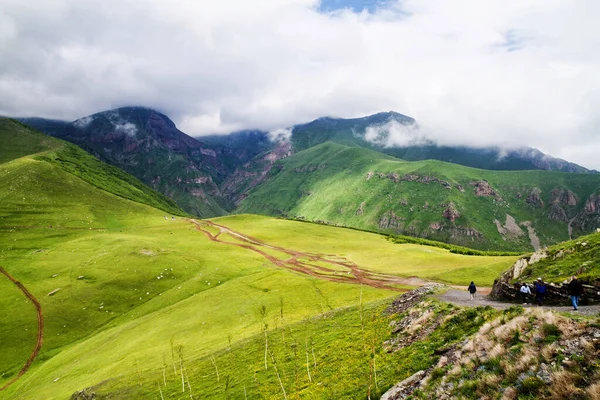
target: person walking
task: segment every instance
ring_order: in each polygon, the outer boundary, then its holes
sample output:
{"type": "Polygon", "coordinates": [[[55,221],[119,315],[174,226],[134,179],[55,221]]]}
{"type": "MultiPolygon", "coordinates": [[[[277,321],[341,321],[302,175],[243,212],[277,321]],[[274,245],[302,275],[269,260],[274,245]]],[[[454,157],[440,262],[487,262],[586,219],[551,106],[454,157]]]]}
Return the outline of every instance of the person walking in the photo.
{"type": "Polygon", "coordinates": [[[467,290],[469,291],[470,295],[470,300],[475,300],[475,294],[477,290],[476,286],[472,280],[467,290]]]}
{"type": "Polygon", "coordinates": [[[527,304],[528,296],[531,295],[531,291],[527,284],[523,283],[520,288],[520,292],[521,298],[523,302],[523,306],[527,304]]]}
{"type": "Polygon", "coordinates": [[[547,291],[547,287],[541,277],[539,278],[538,278],[535,284],[535,292],[536,300],[539,306],[542,306],[544,301],[545,295],[547,291]]]}
{"type": "Polygon", "coordinates": [[[574,312],[578,310],[579,302],[580,298],[583,294],[583,287],[582,283],[578,280],[576,276],[573,276],[571,281],[568,286],[568,289],[570,296],[574,312]]]}

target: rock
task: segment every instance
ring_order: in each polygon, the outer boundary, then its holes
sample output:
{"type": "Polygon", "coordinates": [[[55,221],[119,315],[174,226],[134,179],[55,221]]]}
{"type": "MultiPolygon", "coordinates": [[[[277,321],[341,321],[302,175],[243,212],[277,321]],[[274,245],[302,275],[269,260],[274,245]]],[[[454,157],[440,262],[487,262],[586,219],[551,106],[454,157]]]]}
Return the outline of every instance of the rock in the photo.
{"type": "Polygon", "coordinates": [[[85,278],[82,274],[81,276],[79,276],[78,275],[77,280],[83,280],[85,278]]]}
{"type": "Polygon", "coordinates": [[[501,222],[495,219],[494,222],[497,228],[497,229],[503,240],[513,240],[518,238],[524,235],[524,233],[517,223],[514,217],[506,213],[506,220],[504,225],[501,224],[501,222]]]}
{"type": "Polygon", "coordinates": [[[378,224],[379,228],[383,230],[386,229],[396,229],[394,230],[402,229],[404,225],[402,221],[406,219],[396,215],[393,210],[389,210],[389,211],[383,214],[380,218],[378,224]]]}
{"type": "Polygon", "coordinates": [[[456,208],[456,206],[451,202],[443,212],[442,215],[443,217],[452,221],[453,222],[458,218],[460,217],[460,214],[456,208]]]}
{"type": "Polygon", "coordinates": [[[49,295],[47,296],[52,296],[57,293],[57,292],[61,290],[61,288],[56,288],[58,289],[55,289],[47,294],[49,295]]]}
{"type": "Polygon", "coordinates": [[[416,383],[420,382],[426,375],[426,371],[421,370],[397,384],[390,389],[381,396],[380,400],[390,400],[401,399],[405,398],[411,394],[416,387],[416,383]]]}
{"type": "Polygon", "coordinates": [[[558,203],[553,203],[551,207],[549,208],[547,213],[547,217],[549,220],[553,220],[565,222],[569,222],[569,220],[565,211],[558,203]]]}
{"type": "Polygon", "coordinates": [[[459,191],[464,193],[464,189],[462,185],[458,184],[457,186],[456,184],[456,187],[459,191]]]}
{"type": "Polygon", "coordinates": [[[474,186],[475,195],[479,197],[495,197],[498,195],[497,194],[492,188],[486,180],[479,180],[481,181],[472,182],[471,185],[474,186]]]}
{"type": "Polygon", "coordinates": [[[89,389],[83,389],[82,391],[78,391],[73,394],[70,398],[70,400],[95,400],[96,398],[96,394],[89,389]]]}
{"type": "Polygon", "coordinates": [[[368,181],[369,180],[373,177],[374,173],[375,172],[369,171],[371,172],[368,172],[366,180],[368,181]]]}
{"type": "Polygon", "coordinates": [[[537,207],[541,207],[545,204],[544,203],[540,196],[541,194],[541,190],[537,188],[534,188],[526,198],[526,202],[533,205],[537,207]]]}
{"type": "Polygon", "coordinates": [[[560,204],[569,206],[573,206],[577,205],[578,200],[575,193],[567,189],[563,188],[554,188],[551,193],[551,202],[555,204],[560,204]]]}
{"type": "Polygon", "coordinates": [[[584,212],[589,214],[594,213],[600,211],[600,194],[592,194],[587,200],[584,208],[584,212]]]}

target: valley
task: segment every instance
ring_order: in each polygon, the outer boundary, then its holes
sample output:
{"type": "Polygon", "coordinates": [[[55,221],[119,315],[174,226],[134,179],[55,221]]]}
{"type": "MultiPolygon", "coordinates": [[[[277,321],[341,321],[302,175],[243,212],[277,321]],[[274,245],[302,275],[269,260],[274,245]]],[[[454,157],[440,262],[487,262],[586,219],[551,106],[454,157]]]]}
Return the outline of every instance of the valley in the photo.
{"type": "MultiPolygon", "coordinates": [[[[458,255],[436,247],[396,244],[377,234],[259,216],[239,215],[204,221],[193,220],[172,208],[167,199],[136,189],[138,180],[115,172],[66,143],[51,138],[43,149],[13,150],[0,166],[1,198],[0,229],[0,265],[39,301],[44,318],[42,347],[27,372],[0,392],[0,398],[65,398],[89,386],[99,396],[111,394],[127,398],[129,392],[155,397],[168,364],[169,381],[159,389],[175,394],[182,375],[197,397],[222,397],[224,383],[203,366],[205,362],[231,356],[228,349],[232,348],[251,365],[264,365],[264,352],[251,350],[265,336],[289,335],[290,341],[272,345],[274,353],[267,356],[267,369],[260,373],[229,373],[227,390],[251,394],[264,389],[275,379],[274,365],[291,380],[291,370],[271,359],[285,358],[291,344],[314,337],[315,356],[325,372],[313,371],[314,377],[330,381],[334,361],[326,359],[341,347],[355,346],[361,319],[374,317],[370,330],[384,328],[376,314],[390,299],[422,282],[411,277],[465,285],[474,273],[488,286],[499,272],[510,266],[516,257],[487,257],[458,255]],[[336,321],[333,329],[320,327],[328,314],[336,321]],[[212,377],[205,389],[206,374],[212,377]],[[293,332],[306,332],[300,338],[293,332]]],[[[36,345],[37,327],[35,308],[7,277],[2,275],[3,294],[0,305],[6,316],[0,334],[4,355],[0,361],[0,386],[10,383],[27,362],[36,345]]],[[[20,138],[37,142],[38,133],[5,120],[2,132],[19,132],[20,138]]],[[[360,379],[353,384],[344,383],[334,389],[349,393],[369,387],[360,379]]],[[[348,375],[365,366],[361,360],[351,356],[348,375]]],[[[389,355],[377,361],[392,366],[397,356],[389,355]]],[[[182,395],[189,398],[189,387],[182,395]]]]}

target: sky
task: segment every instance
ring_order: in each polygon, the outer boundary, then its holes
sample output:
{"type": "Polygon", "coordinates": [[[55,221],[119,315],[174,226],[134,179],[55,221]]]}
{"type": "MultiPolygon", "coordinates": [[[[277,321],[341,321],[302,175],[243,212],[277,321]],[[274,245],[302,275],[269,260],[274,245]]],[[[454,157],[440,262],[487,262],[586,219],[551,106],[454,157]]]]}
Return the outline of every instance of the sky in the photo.
{"type": "Polygon", "coordinates": [[[600,23],[600,3],[596,0],[253,0],[35,0],[0,0],[0,115],[40,117],[73,120],[102,110],[131,105],[151,107],[167,114],[181,130],[193,136],[247,129],[279,130],[323,116],[351,118],[393,110],[417,119],[421,137],[446,145],[499,146],[510,148],[530,146],[589,168],[600,169],[600,23]]]}

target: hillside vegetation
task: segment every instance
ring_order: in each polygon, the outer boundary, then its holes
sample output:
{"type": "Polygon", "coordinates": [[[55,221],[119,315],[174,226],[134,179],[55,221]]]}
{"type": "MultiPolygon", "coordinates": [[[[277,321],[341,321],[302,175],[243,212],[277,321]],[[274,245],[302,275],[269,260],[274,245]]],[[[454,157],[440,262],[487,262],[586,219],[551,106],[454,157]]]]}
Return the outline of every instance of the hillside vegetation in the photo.
{"type": "Polygon", "coordinates": [[[437,161],[406,162],[371,150],[328,142],[307,149],[277,162],[265,182],[253,190],[241,203],[237,212],[265,214],[320,221],[340,225],[427,238],[487,250],[529,250],[569,239],[570,234],[576,236],[589,232],[599,225],[600,207],[596,207],[599,198],[600,176],[593,174],[573,174],[543,171],[492,171],[475,169],[437,161]]]}
{"type": "MultiPolygon", "coordinates": [[[[244,397],[280,397],[282,392],[313,397],[359,397],[382,392],[400,375],[410,373],[412,366],[402,363],[403,356],[382,353],[380,343],[388,334],[388,320],[380,314],[392,298],[411,286],[403,277],[417,276],[465,285],[475,273],[488,283],[516,257],[482,257],[453,254],[447,250],[411,244],[395,244],[380,235],[339,228],[246,215],[197,222],[164,214],[168,202],[129,176],[54,138],[47,146],[10,150],[11,134],[40,135],[4,119],[8,149],[13,155],[0,165],[0,265],[40,302],[44,321],[42,349],[27,372],[0,393],[1,399],[66,398],[84,389],[97,395],[124,398],[172,398],[200,398],[244,397]]],[[[11,381],[21,370],[36,345],[37,331],[36,310],[12,282],[0,275],[0,307],[3,311],[0,333],[0,388],[11,381]]],[[[17,143],[27,143],[27,137],[22,135],[17,143]]]]}
{"type": "Polygon", "coordinates": [[[578,276],[589,283],[597,284],[600,280],[600,233],[594,233],[594,234],[583,236],[576,240],[564,242],[550,247],[546,250],[547,257],[535,262],[525,269],[520,279],[533,280],[542,275],[545,280],[552,282],[561,282],[569,279],[574,275],[578,276]]]}

